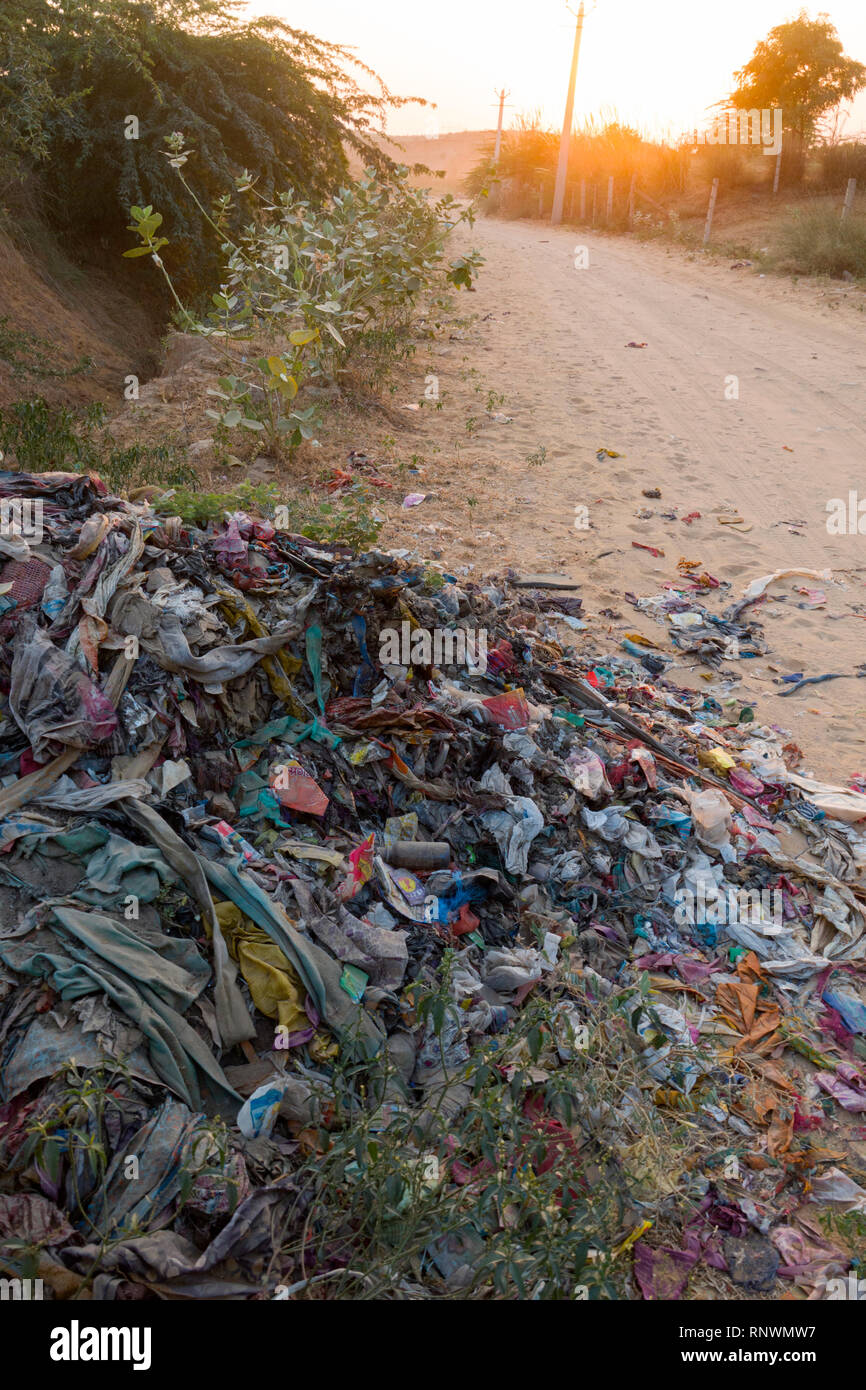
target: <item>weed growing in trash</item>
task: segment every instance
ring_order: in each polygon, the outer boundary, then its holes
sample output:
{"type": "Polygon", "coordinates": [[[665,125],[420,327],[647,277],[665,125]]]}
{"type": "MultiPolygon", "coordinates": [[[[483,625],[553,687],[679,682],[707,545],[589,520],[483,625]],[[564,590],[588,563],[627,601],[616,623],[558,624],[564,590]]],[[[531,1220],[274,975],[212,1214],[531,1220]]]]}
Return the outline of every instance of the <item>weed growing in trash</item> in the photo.
{"type": "Polygon", "coordinates": [[[14,1171],[25,1172],[32,1163],[33,1174],[42,1190],[55,1198],[65,1190],[69,1212],[92,1226],[87,1210],[97,1190],[104,1196],[109,1147],[106,1129],[107,1112],[112,1103],[112,1088],[128,1073],[124,1064],[118,1060],[109,1067],[87,1071],[72,1063],[46,1103],[41,1105],[28,1123],[24,1141],[8,1165],[14,1171]]]}
{"type": "Polygon", "coordinates": [[[294,514],[297,519],[297,532],[319,542],[334,543],[341,541],[357,549],[362,549],[376,542],[384,524],[384,519],[376,517],[373,513],[366,493],[352,491],[337,503],[317,501],[314,510],[306,510],[299,499],[294,499],[294,514]]]}
{"type": "MultiPolygon", "coordinates": [[[[677,1183],[707,1144],[695,1139],[695,1128],[670,1117],[652,1098],[656,1088],[641,1047],[670,1041],[661,1030],[640,1040],[634,1032],[642,1014],[653,1018],[644,991],[627,989],[612,998],[594,997],[591,984],[563,973],[557,999],[527,1004],[505,1039],[487,1038],[466,1063],[445,1075],[420,1113],[396,1106],[381,1129],[371,1123],[371,1103],[390,1092],[391,1074],[336,1059],[330,1079],[333,1098],[327,1124],[304,1135],[305,1156],[295,1174],[299,1196],[292,1237],[284,1233],[275,1250],[269,1278],[291,1261],[293,1295],[368,1298],[428,1295],[431,1275],[445,1298],[571,1300],[578,1288],[590,1299],[627,1297],[628,1252],[636,1230],[648,1230],[660,1216],[693,1216],[698,1202],[676,1192],[677,1183]],[[587,1020],[585,1048],[563,1021],[564,1000],[587,1020]],[[569,1050],[568,1066],[557,1066],[557,1051],[569,1050]]],[[[413,1022],[444,1047],[455,1008],[450,979],[460,955],[446,948],[435,986],[412,986],[413,1022]]],[[[679,1063],[695,1065],[696,1053],[682,1051],[679,1063]]],[[[704,1101],[718,1093],[713,1086],[701,1093],[704,1101]]]]}
{"type": "Polygon", "coordinates": [[[276,520],[281,528],[320,542],[334,543],[340,541],[361,548],[375,542],[384,523],[373,514],[366,490],[351,491],[337,503],[320,500],[308,491],[283,500],[274,483],[252,484],[245,482],[226,492],[205,493],[186,487],[175,488],[155,502],[155,509],[162,514],[178,516],[186,523],[204,527],[209,523],[223,521],[228,514],[239,511],[253,511],[276,520]]]}
{"type": "MultiPolygon", "coordinates": [[[[134,1185],[139,1179],[136,1153],[124,1154],[117,1144],[127,1125],[121,1104],[123,1094],[135,1093],[136,1083],[123,1058],[113,1058],[111,1064],[96,1068],[80,1067],[73,1061],[56,1077],[25,1125],[23,1141],[11,1152],[0,1151],[6,1169],[34,1182],[44,1194],[62,1203],[69,1217],[95,1245],[93,1269],[113,1244],[148,1231],[151,1219],[159,1214],[159,1206],[149,1204],[145,1215],[137,1204],[115,1231],[110,1220],[109,1178],[118,1171],[134,1185]]],[[[195,1196],[213,1183],[224,1196],[226,1216],[230,1216],[238,1204],[239,1188],[231,1166],[231,1142],[227,1125],[220,1116],[201,1117],[195,1135],[178,1166],[176,1218],[181,1218],[195,1196]]],[[[4,1239],[4,1252],[11,1245],[4,1239]]]]}
{"type": "Polygon", "coordinates": [[[820,1214],[820,1223],[829,1237],[835,1237],[845,1245],[851,1256],[851,1263],[859,1270],[863,1270],[866,1265],[866,1214],[856,1211],[836,1211],[829,1209],[820,1214]]]}
{"type": "Polygon", "coordinates": [[[213,521],[223,521],[227,513],[251,507],[268,516],[272,515],[278,503],[278,494],[274,484],[264,483],[255,485],[245,482],[226,492],[205,493],[188,487],[178,487],[164,497],[156,500],[155,508],[159,513],[179,516],[182,521],[202,527],[213,521]]]}

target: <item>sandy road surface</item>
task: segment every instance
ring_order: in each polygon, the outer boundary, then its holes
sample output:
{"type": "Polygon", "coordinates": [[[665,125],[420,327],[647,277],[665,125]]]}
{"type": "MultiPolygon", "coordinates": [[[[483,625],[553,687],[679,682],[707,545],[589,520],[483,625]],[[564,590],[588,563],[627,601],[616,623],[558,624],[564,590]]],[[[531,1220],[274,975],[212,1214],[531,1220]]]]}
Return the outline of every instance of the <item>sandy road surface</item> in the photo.
{"type": "Polygon", "coordinates": [[[866,769],[866,679],[844,678],[779,699],[780,673],[852,672],[866,657],[866,534],[829,535],[827,501],[856,491],[866,507],[866,296],[851,287],[796,284],[672,249],[525,223],[484,220],[470,234],[487,259],[476,293],[460,302],[478,316],[474,325],[419,353],[414,370],[439,374],[445,406],[416,416],[424,451],[448,432],[460,458],[440,490],[441,468],[426,466],[421,485],[438,493],[384,538],[392,543],[414,531],[428,548],[434,527],[446,558],[485,567],[556,568],[580,582],[589,615],[612,609],[621,616],[592,622],[595,649],[606,623],[608,650],[625,630],[665,641],[663,629],[622,600],[626,590],[643,597],[676,580],[679,557],[701,561],[701,569],[732,586],[709,599],[715,612],[740,596],[749,580],[782,567],[830,568],[833,582],[793,579],[777,582],[761,612],[768,657],[725,663],[723,680],[684,657],[670,674],[678,683],[759,700],[761,718],[790,728],[816,774],[841,779],[866,769]],[[508,424],[487,415],[487,390],[504,393],[508,424]],[[799,607],[815,600],[796,591],[800,586],[827,593],[826,607],[799,607]],[[717,520],[733,512],[745,520],[739,533],[717,520]],[[575,507],[588,508],[588,529],[575,529],[575,507]],[[588,249],[587,268],[575,268],[576,245],[588,249]],[[661,547],[664,558],[633,548],[633,541],[661,547]],[[690,525],[661,515],[701,513],[690,525]],[[623,455],[598,462],[600,445],[623,455]],[[662,489],[661,501],[641,496],[650,486],[662,489]],[[544,448],[543,464],[526,462],[544,448]]]}

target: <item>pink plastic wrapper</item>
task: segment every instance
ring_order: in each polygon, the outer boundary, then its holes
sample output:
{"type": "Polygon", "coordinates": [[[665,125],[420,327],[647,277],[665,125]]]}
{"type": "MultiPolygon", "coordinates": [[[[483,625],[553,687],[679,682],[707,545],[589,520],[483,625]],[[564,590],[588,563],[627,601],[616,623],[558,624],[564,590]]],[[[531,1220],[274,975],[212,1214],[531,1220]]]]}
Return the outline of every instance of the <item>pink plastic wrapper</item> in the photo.
{"type": "Polygon", "coordinates": [[[745,769],[738,767],[730,769],[728,776],[731,786],[740,794],[746,796],[756,796],[764,791],[764,784],[755,776],[745,769]]]}
{"type": "Polygon", "coordinates": [[[228,567],[233,568],[246,565],[248,552],[246,543],[240,535],[237,520],[232,518],[228,524],[226,532],[216,537],[213,543],[213,547],[221,562],[228,567]]]}

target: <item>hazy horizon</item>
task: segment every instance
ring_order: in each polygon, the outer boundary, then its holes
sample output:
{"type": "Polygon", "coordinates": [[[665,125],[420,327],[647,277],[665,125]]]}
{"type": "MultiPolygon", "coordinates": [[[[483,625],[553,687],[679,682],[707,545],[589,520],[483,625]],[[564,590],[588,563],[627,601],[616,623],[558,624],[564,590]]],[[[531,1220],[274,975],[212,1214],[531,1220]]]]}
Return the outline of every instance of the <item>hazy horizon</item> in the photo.
{"type": "MultiPolygon", "coordinates": [[[[539,0],[527,25],[525,9],[514,0],[483,0],[467,7],[465,0],[439,0],[435,7],[410,9],[403,0],[374,0],[362,11],[348,0],[249,0],[249,14],[276,14],[295,27],[355,49],[359,58],[379,73],[393,92],[438,103],[435,113],[414,106],[393,112],[388,123],[389,134],[429,134],[490,128],[496,124],[496,88],[510,89],[506,126],[519,115],[538,111],[544,124],[557,127],[561,122],[575,22],[562,0],[539,0]]],[[[756,44],[773,26],[797,16],[798,0],[733,0],[699,11],[691,0],[659,0],[653,7],[640,0],[589,0],[582,44],[574,121],[606,112],[654,137],[675,134],[703,123],[710,107],[730,91],[733,71],[748,62],[756,44]]],[[[866,4],[861,0],[836,0],[827,11],[847,55],[866,63],[866,4]]],[[[866,92],[849,105],[851,115],[842,130],[848,136],[866,130],[866,92]]],[[[819,6],[807,6],[811,18],[825,11],[819,6]]]]}

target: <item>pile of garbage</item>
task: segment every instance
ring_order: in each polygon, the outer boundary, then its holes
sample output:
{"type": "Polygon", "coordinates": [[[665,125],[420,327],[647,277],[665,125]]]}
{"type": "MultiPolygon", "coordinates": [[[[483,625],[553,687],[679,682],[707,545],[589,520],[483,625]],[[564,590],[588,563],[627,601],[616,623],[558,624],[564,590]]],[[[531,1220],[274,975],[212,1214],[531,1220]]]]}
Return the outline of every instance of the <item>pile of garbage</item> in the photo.
{"type": "MultiPolygon", "coordinates": [[[[290,1297],[364,1290],[364,1230],[311,1254],[323,1217],[297,1176],[303,1163],[326,1163],[343,1125],[369,1138],[340,1170],[344,1189],[377,1181],[368,1164],[391,1134],[419,1184],[384,1193],[397,1223],[419,1192],[440,1220],[391,1296],[469,1295],[491,1275],[485,1254],[520,1216],[486,1199],[502,1172],[524,1184],[548,1174],[550,1205],[563,1217],[621,1162],[638,1178],[621,1197],[618,1235],[576,1255],[571,1279],[603,1267],[613,1297],[677,1298],[700,1271],[751,1292],[823,1299],[853,1265],[845,1219],[864,1211],[866,1016],[863,995],[866,796],[799,775],[800,752],[782,731],[665,679],[665,663],[637,638],[615,652],[563,645],[569,629],[587,627],[575,593],[509,574],[473,584],[411,558],[316,543],[239,512],[201,531],[170,515],[170,501],[113,497],[96,475],[0,473],[0,1172],[0,1273],[21,1274],[25,1252],[52,1297],[290,1297]],[[486,1149],[478,1088],[500,1086],[538,1143],[500,1133],[486,1149]],[[672,1145],[653,1181],[639,1155],[650,1130],[672,1145]],[[455,1230],[447,1214],[470,1194],[478,1210],[455,1230]],[[555,1097],[571,1086],[574,1110],[563,1118],[555,1097]],[[297,1233],[289,1255],[274,1232],[297,1233]]],[[[508,1296],[575,1296],[555,1275],[522,1289],[519,1270],[496,1288],[508,1296]]],[[[756,642],[756,632],[737,614],[689,640],[756,642]]]]}

